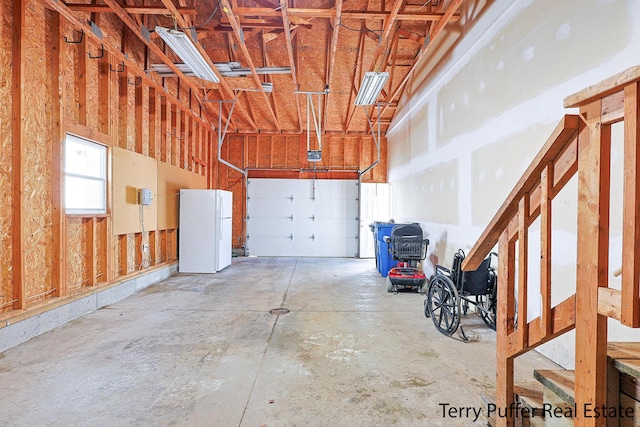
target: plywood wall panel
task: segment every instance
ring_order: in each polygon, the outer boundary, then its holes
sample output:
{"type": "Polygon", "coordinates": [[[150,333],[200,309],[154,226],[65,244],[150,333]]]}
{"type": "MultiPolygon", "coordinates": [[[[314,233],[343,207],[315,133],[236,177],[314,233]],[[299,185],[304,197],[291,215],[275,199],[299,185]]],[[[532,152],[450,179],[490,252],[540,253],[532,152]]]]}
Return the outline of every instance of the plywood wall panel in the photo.
{"type": "Polygon", "coordinates": [[[72,294],[81,288],[84,274],[84,259],[85,249],[84,238],[83,219],[79,217],[68,217],[66,227],[67,233],[66,244],[67,256],[67,279],[68,293],[72,294]]]}
{"type": "Polygon", "coordinates": [[[300,167],[300,152],[301,148],[300,143],[300,136],[288,136],[287,139],[286,164],[287,168],[295,168],[300,167]]]}
{"type": "Polygon", "coordinates": [[[334,137],[332,138],[327,138],[326,143],[328,150],[329,148],[330,164],[332,167],[341,168],[345,168],[345,138],[338,138],[334,137]]]}
{"type": "Polygon", "coordinates": [[[141,188],[150,188],[155,197],[157,193],[157,178],[158,174],[157,163],[154,159],[131,151],[122,149],[114,146],[112,153],[113,161],[113,177],[112,181],[113,205],[113,232],[117,235],[141,231],[143,226],[147,230],[157,228],[157,203],[147,206],[143,206],[138,203],[138,193],[141,188]]]}
{"type": "Polygon", "coordinates": [[[207,184],[204,176],[173,166],[163,162],[159,162],[157,166],[157,196],[155,201],[157,209],[157,230],[173,229],[178,227],[178,212],[179,206],[178,202],[180,189],[205,189],[207,184]]]}
{"type": "Polygon", "coordinates": [[[344,156],[345,166],[349,167],[349,168],[353,167],[357,168],[360,164],[359,147],[360,149],[360,138],[350,137],[344,137],[344,156]]]}
{"type": "Polygon", "coordinates": [[[276,168],[286,168],[287,152],[287,137],[280,135],[274,135],[272,138],[272,146],[271,167],[276,168]]]}
{"type": "Polygon", "coordinates": [[[258,164],[258,151],[257,153],[258,143],[257,144],[258,136],[247,136],[245,139],[245,149],[246,151],[245,156],[245,160],[248,168],[256,168],[258,164]]]}
{"type": "MultiPolygon", "coordinates": [[[[24,190],[23,203],[24,217],[23,226],[25,239],[24,244],[24,254],[25,264],[23,269],[26,297],[37,295],[51,290],[51,278],[52,246],[52,202],[51,198],[52,162],[50,136],[52,132],[52,113],[46,102],[30,104],[25,110],[23,139],[24,153],[23,165],[24,171],[24,190]]],[[[30,83],[22,88],[25,100],[42,99],[43,94],[52,93],[50,74],[55,72],[51,69],[51,55],[58,53],[49,48],[52,44],[50,23],[45,18],[45,10],[43,6],[25,7],[28,37],[25,41],[26,55],[29,59],[23,66],[25,81],[30,83]]]]}
{"type": "MultiPolygon", "coordinates": [[[[86,67],[86,82],[87,82],[85,90],[86,100],[86,125],[91,128],[95,129],[99,129],[99,116],[98,118],[99,104],[98,94],[99,88],[98,82],[99,64],[100,59],[91,59],[87,56],[86,67]]],[[[92,43],[89,52],[93,55],[99,55],[100,49],[100,45],[96,46],[92,43]]]]}
{"type": "MultiPolygon", "coordinates": [[[[63,75],[64,95],[63,103],[64,107],[64,114],[65,118],[75,123],[79,123],[78,110],[78,102],[75,77],[77,68],[77,64],[78,52],[80,48],[78,44],[69,44],[61,43],[62,55],[61,66],[63,75]]],[[[70,40],[79,40],[79,36],[80,32],[74,30],[68,26],[64,25],[63,36],[70,40]]]]}
{"type": "Polygon", "coordinates": [[[257,161],[257,168],[271,168],[272,150],[272,136],[258,136],[257,147],[258,152],[257,161]]]}

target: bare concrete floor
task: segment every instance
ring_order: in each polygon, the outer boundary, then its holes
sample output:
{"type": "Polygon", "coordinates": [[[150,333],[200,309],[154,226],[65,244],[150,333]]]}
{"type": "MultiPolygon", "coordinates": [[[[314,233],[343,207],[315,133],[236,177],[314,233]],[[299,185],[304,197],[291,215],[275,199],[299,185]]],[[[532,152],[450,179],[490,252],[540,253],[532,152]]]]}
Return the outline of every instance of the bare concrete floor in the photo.
{"type": "MultiPolygon", "coordinates": [[[[474,421],[473,408],[482,408],[480,393],[494,391],[495,363],[495,335],[474,314],[462,320],[471,343],[441,335],[422,313],[423,296],[415,293],[387,294],[385,280],[375,272],[374,260],[289,258],[236,258],[231,267],[215,275],[179,275],[0,354],[0,410],[2,425],[19,426],[141,426],[170,425],[205,426],[462,426],[487,424],[484,412],[474,421]],[[473,409],[452,417],[446,405],[473,409]],[[283,307],[291,312],[273,316],[268,310],[283,307]]],[[[533,352],[516,360],[517,375],[530,376],[533,368],[551,368],[552,364],[533,352]]]]}

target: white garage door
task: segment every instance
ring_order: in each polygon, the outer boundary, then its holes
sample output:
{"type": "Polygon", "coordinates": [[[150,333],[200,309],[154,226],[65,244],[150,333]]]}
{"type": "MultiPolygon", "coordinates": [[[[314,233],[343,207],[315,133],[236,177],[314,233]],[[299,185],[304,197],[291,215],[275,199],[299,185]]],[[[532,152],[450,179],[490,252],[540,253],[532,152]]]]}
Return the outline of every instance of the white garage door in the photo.
{"type": "Polygon", "coordinates": [[[311,180],[289,179],[249,179],[247,189],[247,245],[251,255],[263,256],[356,257],[358,242],[358,187],[356,180],[311,180]]]}

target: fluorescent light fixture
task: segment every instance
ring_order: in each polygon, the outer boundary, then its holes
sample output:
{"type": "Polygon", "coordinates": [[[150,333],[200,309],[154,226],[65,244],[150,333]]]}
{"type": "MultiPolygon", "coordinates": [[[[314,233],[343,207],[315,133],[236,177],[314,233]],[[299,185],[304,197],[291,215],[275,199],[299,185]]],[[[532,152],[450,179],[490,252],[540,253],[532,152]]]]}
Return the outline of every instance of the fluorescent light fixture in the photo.
{"type": "Polygon", "coordinates": [[[381,91],[389,77],[389,72],[366,72],[361,86],[356,97],[355,105],[374,105],[381,91]]]}
{"type": "Polygon", "coordinates": [[[195,76],[215,83],[219,83],[219,79],[205,59],[187,35],[180,31],[168,29],[162,27],[156,26],[155,31],[184,63],[184,66],[188,67],[195,76]]]}
{"type": "MultiPolygon", "coordinates": [[[[226,77],[241,77],[251,75],[251,70],[248,68],[242,68],[238,62],[230,62],[228,63],[214,63],[214,65],[220,75],[226,77]]],[[[256,74],[284,74],[291,73],[291,67],[263,67],[261,68],[256,68],[256,74]]],[[[176,74],[170,69],[168,65],[163,63],[159,64],[151,64],[151,69],[164,77],[174,75],[176,74]]],[[[187,64],[180,63],[176,63],[175,66],[187,76],[197,76],[187,64]]]]}

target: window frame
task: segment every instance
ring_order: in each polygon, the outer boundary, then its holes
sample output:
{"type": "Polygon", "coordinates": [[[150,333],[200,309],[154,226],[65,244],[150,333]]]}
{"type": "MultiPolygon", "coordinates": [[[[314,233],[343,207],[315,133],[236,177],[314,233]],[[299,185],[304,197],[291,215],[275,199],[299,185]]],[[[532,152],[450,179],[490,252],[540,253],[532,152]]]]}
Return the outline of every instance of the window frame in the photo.
{"type": "Polygon", "coordinates": [[[103,216],[108,214],[108,178],[109,170],[108,166],[109,156],[109,146],[99,142],[70,132],[66,132],[65,137],[63,150],[64,156],[63,164],[64,186],[64,207],[66,215],[89,216],[103,216]],[[68,188],[67,181],[68,177],[89,181],[102,183],[101,187],[102,193],[102,207],[98,209],[90,208],[72,208],[68,207],[68,197],[67,192],[68,188]],[[76,143],[95,149],[99,152],[101,169],[98,177],[94,176],[68,172],[67,166],[69,158],[67,151],[70,139],[76,143]]]}

